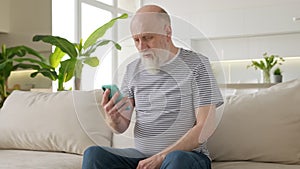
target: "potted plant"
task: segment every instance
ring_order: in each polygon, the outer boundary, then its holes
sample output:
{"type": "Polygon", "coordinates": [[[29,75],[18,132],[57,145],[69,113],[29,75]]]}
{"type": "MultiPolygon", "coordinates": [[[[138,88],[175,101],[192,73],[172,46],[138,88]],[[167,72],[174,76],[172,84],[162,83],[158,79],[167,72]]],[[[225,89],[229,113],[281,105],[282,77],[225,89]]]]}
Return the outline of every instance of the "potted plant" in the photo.
{"type": "Polygon", "coordinates": [[[268,56],[267,53],[264,53],[263,56],[264,58],[260,60],[256,61],[250,61],[252,62],[251,64],[247,66],[247,68],[252,67],[256,68],[255,69],[255,70],[260,69],[263,73],[263,82],[266,83],[270,83],[270,72],[273,67],[278,64],[278,65],[282,65],[282,64],[285,60],[277,55],[272,55],[268,56]]]}
{"type": "Polygon", "coordinates": [[[0,54],[0,107],[2,107],[2,105],[9,94],[9,91],[7,91],[7,82],[10,75],[12,71],[19,69],[31,69],[38,70],[45,76],[51,79],[52,80],[56,79],[54,72],[54,68],[48,65],[46,60],[44,56],[43,56],[33,49],[26,46],[19,46],[7,48],[5,44],[2,45],[2,50],[0,54]],[[32,55],[32,57],[27,57],[28,55],[32,55]],[[47,69],[47,72],[42,71],[47,69]]]}
{"type": "Polygon", "coordinates": [[[282,72],[280,68],[278,67],[274,70],[273,74],[274,80],[275,83],[279,83],[282,82],[282,72]]]}
{"type": "MultiPolygon", "coordinates": [[[[99,65],[99,60],[97,56],[92,56],[93,53],[98,47],[106,45],[111,42],[113,43],[116,49],[121,50],[121,46],[117,43],[112,40],[102,39],[98,39],[105,35],[107,30],[111,28],[118,19],[124,19],[128,17],[126,13],[122,15],[111,20],[97,29],[89,36],[85,42],[81,39],[79,43],[72,43],[66,39],[58,36],[46,35],[37,35],[33,37],[33,41],[42,41],[50,44],[56,47],[53,53],[49,57],[49,61],[52,67],[59,68],[57,73],[58,87],[57,91],[65,90],[64,83],[70,80],[75,76],[75,90],[80,90],[81,73],[84,65],[86,64],[90,66],[95,67],[99,65]],[[61,59],[67,54],[68,58],[64,60],[61,59]]],[[[44,69],[40,71],[45,71],[44,69]]]]}

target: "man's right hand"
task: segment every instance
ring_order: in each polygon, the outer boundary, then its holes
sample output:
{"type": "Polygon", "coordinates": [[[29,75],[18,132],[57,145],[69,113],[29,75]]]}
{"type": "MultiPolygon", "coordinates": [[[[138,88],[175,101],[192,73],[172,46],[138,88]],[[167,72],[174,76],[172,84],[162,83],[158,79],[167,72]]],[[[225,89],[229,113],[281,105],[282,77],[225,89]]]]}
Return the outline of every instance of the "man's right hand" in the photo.
{"type": "Polygon", "coordinates": [[[111,99],[109,101],[109,97],[110,91],[108,88],[103,94],[101,106],[102,106],[105,112],[107,122],[116,132],[121,133],[125,131],[128,128],[131,117],[133,106],[131,99],[128,99],[128,97],[123,97],[117,104],[116,101],[120,94],[119,92],[115,93],[111,99]]]}

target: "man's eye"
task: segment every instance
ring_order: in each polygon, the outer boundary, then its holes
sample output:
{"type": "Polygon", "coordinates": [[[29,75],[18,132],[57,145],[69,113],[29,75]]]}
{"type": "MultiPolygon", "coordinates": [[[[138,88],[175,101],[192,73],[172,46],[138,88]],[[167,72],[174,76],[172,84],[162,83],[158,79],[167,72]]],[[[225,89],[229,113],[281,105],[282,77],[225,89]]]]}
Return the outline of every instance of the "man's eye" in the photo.
{"type": "Polygon", "coordinates": [[[144,39],[148,40],[152,39],[152,36],[145,36],[144,39]]]}

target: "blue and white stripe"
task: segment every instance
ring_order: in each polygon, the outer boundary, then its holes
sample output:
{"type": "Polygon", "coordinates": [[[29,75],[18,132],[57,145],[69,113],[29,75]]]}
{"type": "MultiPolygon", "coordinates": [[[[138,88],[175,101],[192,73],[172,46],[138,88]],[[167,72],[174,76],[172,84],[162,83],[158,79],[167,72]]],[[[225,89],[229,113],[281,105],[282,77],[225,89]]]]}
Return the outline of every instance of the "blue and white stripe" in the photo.
{"type": "MultiPolygon", "coordinates": [[[[135,102],[136,118],[134,133],[136,148],[143,153],[150,156],[159,152],[173,144],[184,135],[187,131],[193,127],[196,121],[195,108],[211,104],[218,106],[222,104],[223,100],[215,79],[211,70],[209,61],[207,57],[185,49],[180,49],[179,53],[176,57],[166,64],[162,66],[158,74],[150,74],[144,68],[139,58],[128,65],[124,78],[122,86],[122,92],[130,98],[134,98],[135,102]]],[[[205,143],[195,149],[209,155],[205,143]]]]}

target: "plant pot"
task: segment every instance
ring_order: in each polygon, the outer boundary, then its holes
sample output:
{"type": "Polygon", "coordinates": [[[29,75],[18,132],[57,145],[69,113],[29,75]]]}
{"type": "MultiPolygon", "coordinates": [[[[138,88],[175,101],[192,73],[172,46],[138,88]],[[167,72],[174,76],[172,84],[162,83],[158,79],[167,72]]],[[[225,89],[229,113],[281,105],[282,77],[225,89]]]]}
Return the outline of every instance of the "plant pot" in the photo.
{"type": "Polygon", "coordinates": [[[275,75],[273,76],[274,80],[274,83],[278,83],[282,82],[282,75],[275,75]]]}

